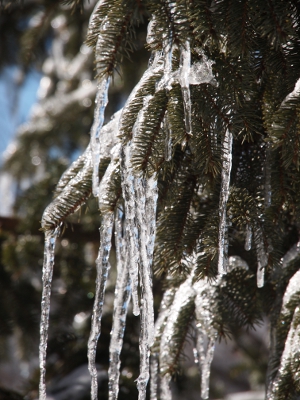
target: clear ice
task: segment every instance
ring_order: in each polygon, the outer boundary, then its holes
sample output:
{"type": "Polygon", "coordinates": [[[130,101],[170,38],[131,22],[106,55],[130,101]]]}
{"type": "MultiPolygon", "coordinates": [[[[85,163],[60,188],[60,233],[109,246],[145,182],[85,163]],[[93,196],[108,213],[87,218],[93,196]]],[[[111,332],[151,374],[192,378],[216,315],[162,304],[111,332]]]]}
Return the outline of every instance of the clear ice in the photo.
{"type": "Polygon", "coordinates": [[[111,212],[102,215],[102,223],[100,229],[100,244],[98,256],[96,262],[97,270],[96,287],[94,304],[91,325],[91,331],[88,343],[88,365],[91,376],[91,400],[97,400],[98,387],[96,361],[96,352],[98,340],[101,332],[101,321],[103,308],[105,288],[109,270],[110,269],[109,256],[111,245],[114,218],[114,214],[111,212]]]}
{"type": "Polygon", "coordinates": [[[228,244],[227,243],[227,203],[229,195],[230,182],[230,178],[232,162],[232,136],[231,132],[227,129],[224,136],[223,145],[223,150],[222,154],[223,158],[222,162],[221,185],[220,197],[219,206],[219,222],[218,245],[219,249],[218,266],[218,272],[221,276],[226,273],[228,244]]]}
{"type": "Polygon", "coordinates": [[[271,151],[268,145],[267,146],[266,151],[265,170],[265,208],[267,208],[271,206],[272,193],[271,178],[271,159],[270,161],[271,155],[271,151]]]}
{"type": "Polygon", "coordinates": [[[188,135],[192,135],[192,130],[191,103],[190,86],[189,79],[191,63],[191,58],[190,45],[189,41],[186,41],[184,46],[181,50],[180,67],[180,75],[179,79],[181,87],[183,99],[185,126],[186,132],[188,135]]]}
{"type": "Polygon", "coordinates": [[[251,225],[247,225],[246,228],[245,244],[244,247],[246,251],[250,251],[251,250],[252,238],[252,229],[251,225]]]}
{"type": "Polygon", "coordinates": [[[120,356],[123,344],[123,340],[126,323],[127,310],[131,294],[131,284],[128,266],[129,265],[128,254],[128,249],[125,244],[125,239],[123,235],[123,211],[120,204],[116,212],[115,225],[115,236],[117,260],[117,275],[115,291],[114,310],[113,320],[109,352],[110,354],[110,364],[108,373],[109,377],[109,400],[117,400],[119,389],[120,363],[120,356]]]}
{"type": "Polygon", "coordinates": [[[94,122],[91,131],[91,146],[93,157],[93,193],[96,198],[98,196],[99,186],[99,176],[100,154],[101,145],[100,142],[101,130],[103,125],[104,119],[104,114],[105,110],[108,100],[108,90],[110,82],[110,78],[105,76],[102,80],[99,86],[96,97],[96,105],[94,113],[94,122]]]}
{"type": "Polygon", "coordinates": [[[39,395],[39,400],[46,400],[46,385],[45,381],[46,369],[46,356],[48,335],[49,319],[50,306],[51,288],[53,272],[54,260],[54,255],[56,239],[60,232],[60,228],[58,227],[54,230],[45,232],[45,246],[44,251],[43,274],[43,286],[41,308],[40,336],[39,355],[40,374],[39,395]]]}
{"type": "MultiPolygon", "coordinates": [[[[288,334],[285,343],[284,349],[281,356],[280,365],[275,378],[273,382],[270,383],[267,393],[267,400],[274,400],[277,398],[276,394],[280,385],[280,381],[287,373],[291,373],[291,366],[294,361],[298,362],[298,358],[300,343],[300,327],[299,323],[300,315],[300,309],[299,305],[293,307],[293,302],[298,301],[300,293],[300,271],[297,271],[290,280],[285,292],[283,299],[281,311],[280,320],[287,319],[288,315],[291,317],[291,321],[288,334]]],[[[293,379],[298,379],[297,374],[293,373],[293,379]]]]}
{"type": "Polygon", "coordinates": [[[260,227],[256,227],[254,234],[254,239],[256,247],[257,261],[257,287],[260,288],[264,286],[264,280],[265,268],[268,263],[268,256],[265,250],[262,231],[260,227]]]}
{"type": "Polygon", "coordinates": [[[138,228],[136,222],[136,210],[134,177],[130,162],[131,148],[131,142],[129,142],[124,149],[121,150],[121,167],[122,189],[125,207],[125,240],[128,247],[130,264],[129,269],[131,281],[133,312],[136,316],[140,314],[139,303],[138,288],[139,280],[138,273],[139,255],[138,248],[139,250],[138,237],[138,228]]]}

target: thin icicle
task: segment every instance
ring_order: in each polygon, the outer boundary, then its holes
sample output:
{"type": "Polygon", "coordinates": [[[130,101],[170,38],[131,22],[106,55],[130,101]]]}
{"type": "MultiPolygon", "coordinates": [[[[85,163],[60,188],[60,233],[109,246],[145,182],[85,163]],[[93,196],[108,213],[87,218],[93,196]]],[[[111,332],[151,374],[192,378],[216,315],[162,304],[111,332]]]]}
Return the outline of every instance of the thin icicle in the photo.
{"type": "Polygon", "coordinates": [[[41,308],[40,335],[39,355],[40,373],[39,396],[39,400],[46,400],[46,385],[45,381],[46,369],[46,356],[48,335],[49,317],[50,308],[51,286],[53,273],[54,259],[54,255],[56,239],[60,232],[60,228],[58,227],[54,230],[45,232],[45,245],[44,252],[43,275],[43,286],[41,308]]]}
{"type": "Polygon", "coordinates": [[[180,68],[180,75],[179,79],[181,87],[183,99],[184,113],[186,133],[189,135],[192,135],[192,133],[191,100],[189,82],[189,78],[191,63],[191,58],[190,45],[189,41],[185,41],[185,46],[181,49],[180,68]]]}
{"type": "Polygon", "coordinates": [[[171,347],[174,345],[173,340],[173,336],[175,332],[178,319],[183,309],[194,301],[195,296],[195,292],[192,286],[192,282],[194,277],[194,272],[193,270],[184,283],[183,282],[177,290],[169,310],[165,324],[165,327],[161,335],[160,348],[160,372],[162,375],[160,386],[161,398],[165,400],[171,400],[171,394],[170,385],[171,377],[168,371],[169,365],[173,363],[171,347]]]}
{"type": "Polygon", "coordinates": [[[222,165],[221,182],[221,186],[219,206],[219,214],[220,220],[219,224],[218,245],[219,249],[218,266],[218,273],[222,275],[226,273],[227,259],[227,226],[227,209],[227,203],[229,195],[230,182],[230,178],[232,162],[232,136],[231,132],[227,129],[225,133],[223,144],[223,158],[222,165]]]}
{"type": "Polygon", "coordinates": [[[252,236],[252,229],[251,225],[247,225],[246,228],[245,244],[244,247],[246,251],[250,251],[251,250],[252,236]]]}
{"type": "Polygon", "coordinates": [[[98,384],[97,378],[96,357],[96,352],[97,344],[101,331],[101,322],[105,290],[107,278],[110,267],[109,256],[111,245],[112,233],[114,220],[114,216],[112,212],[104,213],[100,232],[100,244],[98,256],[96,262],[97,269],[96,288],[95,298],[93,310],[91,331],[88,344],[88,351],[89,369],[91,376],[91,400],[97,400],[98,384]]]}
{"type": "Polygon", "coordinates": [[[175,288],[171,288],[166,290],[164,294],[162,299],[159,313],[157,319],[155,323],[155,329],[154,344],[155,350],[153,350],[151,357],[151,361],[150,392],[150,400],[157,400],[159,397],[158,387],[159,371],[159,354],[156,347],[160,340],[161,334],[162,336],[163,327],[170,313],[170,307],[174,298],[175,293],[176,289],[175,288]]]}
{"type": "Polygon", "coordinates": [[[117,400],[118,396],[119,388],[120,364],[120,354],[122,349],[124,333],[126,324],[126,320],[128,305],[131,293],[131,285],[128,267],[128,252],[125,246],[123,235],[123,228],[122,224],[123,212],[119,209],[117,212],[117,216],[115,222],[116,253],[117,255],[117,271],[118,271],[115,291],[114,310],[113,323],[111,332],[110,351],[110,365],[108,373],[109,377],[109,400],[117,400]]]}
{"type": "Polygon", "coordinates": [[[159,360],[158,353],[153,353],[155,354],[151,354],[150,363],[150,400],[157,400],[158,396],[158,388],[159,368],[159,360]]]}
{"type": "Polygon", "coordinates": [[[265,204],[265,208],[267,208],[271,206],[272,189],[271,184],[271,151],[269,146],[267,145],[266,151],[265,170],[265,200],[264,198],[265,204]]]}
{"type": "Polygon", "coordinates": [[[173,145],[172,140],[172,131],[169,120],[168,115],[168,111],[167,113],[166,111],[163,126],[164,124],[165,138],[165,159],[166,161],[170,161],[172,158],[173,145]]]}
{"type": "Polygon", "coordinates": [[[196,323],[197,331],[197,350],[199,358],[199,365],[201,376],[201,399],[209,399],[209,383],[211,364],[213,359],[215,343],[217,336],[217,332],[213,325],[213,317],[212,304],[214,301],[215,285],[211,285],[207,279],[204,279],[194,284],[194,289],[197,294],[195,300],[196,323]]]}
{"type": "Polygon", "coordinates": [[[131,148],[131,142],[129,142],[124,149],[121,150],[121,167],[122,189],[125,207],[125,227],[126,225],[125,238],[126,246],[128,246],[130,258],[129,272],[130,272],[132,296],[133,308],[133,314],[138,316],[140,312],[139,308],[138,285],[138,265],[139,261],[138,244],[138,229],[136,223],[136,213],[134,177],[130,162],[131,148]]]}
{"type": "Polygon", "coordinates": [[[91,131],[91,147],[93,155],[93,192],[94,196],[98,197],[99,185],[99,175],[100,153],[100,133],[103,125],[104,119],[104,114],[105,110],[108,100],[108,90],[110,82],[110,78],[105,76],[99,85],[95,101],[96,105],[94,115],[94,122],[91,131]]]}
{"type": "Polygon", "coordinates": [[[268,263],[268,257],[265,251],[265,248],[263,240],[263,235],[260,227],[257,227],[254,234],[254,239],[256,247],[257,261],[257,287],[260,288],[264,286],[264,281],[265,267],[268,263]]]}

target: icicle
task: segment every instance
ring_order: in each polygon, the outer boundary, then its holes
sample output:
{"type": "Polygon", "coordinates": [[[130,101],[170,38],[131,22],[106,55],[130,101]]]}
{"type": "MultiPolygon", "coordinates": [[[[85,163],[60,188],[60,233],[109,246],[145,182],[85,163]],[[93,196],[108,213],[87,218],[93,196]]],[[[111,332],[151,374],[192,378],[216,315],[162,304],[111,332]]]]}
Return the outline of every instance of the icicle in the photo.
{"type": "Polygon", "coordinates": [[[39,396],[39,400],[46,400],[46,386],[45,382],[46,368],[46,355],[48,335],[50,305],[51,287],[53,271],[54,261],[54,255],[56,239],[60,232],[60,228],[58,227],[54,230],[45,232],[45,245],[44,252],[43,275],[43,287],[41,307],[40,336],[39,355],[40,373],[39,396]]]}
{"type": "Polygon", "coordinates": [[[125,221],[126,219],[125,228],[126,226],[125,238],[126,246],[128,246],[130,258],[129,272],[130,272],[132,296],[133,308],[133,314],[138,316],[140,312],[139,308],[138,287],[138,265],[139,261],[138,244],[138,228],[136,224],[136,213],[135,196],[134,177],[130,162],[131,146],[131,142],[129,142],[124,149],[121,150],[121,167],[122,189],[125,207],[125,221]]]}
{"type": "Polygon", "coordinates": [[[250,251],[251,250],[252,234],[252,230],[251,225],[247,225],[246,228],[246,232],[245,243],[244,247],[246,251],[250,251]]]}
{"type": "Polygon", "coordinates": [[[99,85],[98,90],[95,101],[96,105],[94,115],[94,122],[91,131],[91,145],[93,156],[93,192],[94,196],[98,197],[99,181],[99,175],[100,153],[100,134],[102,126],[103,126],[105,109],[108,101],[108,90],[110,82],[110,78],[106,76],[99,85]]]}
{"type": "Polygon", "coordinates": [[[115,292],[114,311],[113,324],[111,333],[110,350],[110,365],[108,374],[109,376],[109,399],[114,400],[118,399],[120,368],[120,354],[122,349],[124,333],[126,324],[126,317],[131,291],[131,285],[128,267],[128,250],[125,245],[123,234],[123,225],[122,221],[123,217],[123,211],[120,204],[116,212],[115,225],[115,234],[117,263],[117,275],[115,292]]]}
{"type": "Polygon", "coordinates": [[[140,175],[135,178],[136,208],[136,214],[139,231],[140,270],[141,294],[141,323],[140,346],[140,375],[137,382],[137,386],[139,391],[139,400],[145,399],[147,383],[149,379],[149,361],[150,347],[153,343],[154,337],[154,316],[153,303],[152,280],[152,264],[156,225],[156,213],[157,191],[157,184],[156,175],[146,179],[140,175]]]}
{"type": "Polygon", "coordinates": [[[229,196],[230,178],[232,162],[232,136],[231,132],[227,128],[225,135],[223,143],[223,157],[221,179],[221,186],[219,206],[219,214],[220,220],[219,224],[218,245],[219,249],[218,268],[218,272],[221,276],[226,273],[227,257],[227,240],[226,236],[227,230],[227,224],[226,211],[228,198],[229,196]]]}
{"type": "Polygon", "coordinates": [[[159,367],[159,360],[158,353],[154,353],[156,354],[151,354],[150,363],[150,400],[157,400],[158,396],[158,387],[159,367]]]}
{"type": "Polygon", "coordinates": [[[189,80],[189,76],[191,64],[191,60],[190,45],[189,41],[185,41],[185,46],[181,49],[181,53],[180,64],[181,64],[180,71],[180,75],[179,79],[181,87],[183,99],[184,113],[186,133],[189,135],[192,135],[191,101],[190,95],[189,80]]]}
{"type": "Polygon", "coordinates": [[[101,331],[101,322],[104,298],[105,287],[109,270],[110,269],[109,256],[111,245],[112,232],[113,228],[114,216],[112,212],[110,212],[103,215],[102,224],[100,230],[100,244],[98,256],[96,262],[97,269],[96,290],[93,310],[91,331],[88,344],[88,349],[89,369],[91,376],[91,400],[97,400],[98,383],[97,379],[96,358],[96,352],[97,344],[101,331]]]}
{"type": "Polygon", "coordinates": [[[283,379],[286,372],[291,372],[291,366],[296,357],[299,352],[300,342],[300,327],[299,323],[300,317],[300,310],[299,305],[295,307],[295,301],[298,301],[300,293],[300,271],[297,271],[290,280],[283,297],[281,312],[279,318],[282,321],[287,321],[288,319],[292,319],[282,355],[281,356],[280,366],[277,372],[277,374],[273,382],[271,382],[268,388],[267,397],[268,400],[274,400],[280,384],[281,379],[283,379]]]}
{"type": "Polygon", "coordinates": [[[119,388],[120,364],[120,355],[123,344],[123,340],[126,323],[126,318],[129,300],[131,293],[131,286],[130,277],[128,269],[128,250],[124,245],[122,234],[122,226],[121,221],[123,214],[120,210],[117,210],[118,216],[115,223],[116,229],[116,241],[118,274],[117,276],[115,294],[114,309],[113,324],[111,332],[110,351],[110,365],[108,373],[109,377],[109,400],[117,400],[118,396],[119,388]]]}
{"type": "MultiPolygon", "coordinates": [[[[154,346],[155,348],[160,341],[160,338],[162,334],[163,327],[169,315],[170,311],[170,307],[172,303],[175,294],[176,288],[171,288],[166,290],[164,294],[162,299],[159,313],[157,319],[155,323],[155,333],[154,346]]],[[[156,400],[159,398],[158,389],[159,365],[159,354],[156,349],[152,351],[150,369],[151,369],[150,380],[150,400],[156,400]]]]}
{"type": "Polygon", "coordinates": [[[173,339],[178,319],[182,310],[192,302],[194,301],[195,296],[195,292],[192,286],[192,282],[194,277],[194,271],[192,271],[188,278],[180,286],[176,291],[173,302],[170,307],[164,329],[161,335],[160,348],[160,371],[162,375],[160,387],[162,399],[171,400],[170,381],[171,377],[167,370],[170,364],[172,364],[172,353],[171,348],[174,344],[173,339]]]}
{"type": "Polygon", "coordinates": [[[256,243],[257,263],[257,287],[260,288],[264,286],[264,279],[265,267],[268,263],[268,257],[265,251],[264,243],[263,242],[263,235],[261,230],[259,226],[255,231],[254,235],[255,245],[256,243]]]}
{"type": "Polygon", "coordinates": [[[210,284],[207,279],[194,283],[194,289],[197,294],[195,300],[195,304],[197,335],[197,350],[199,357],[199,365],[201,376],[201,397],[203,400],[209,398],[209,382],[211,363],[213,359],[215,343],[217,336],[217,332],[213,325],[213,321],[212,304],[214,300],[215,287],[210,284]]]}
{"type": "Polygon", "coordinates": [[[265,204],[265,208],[266,208],[270,207],[271,203],[272,192],[271,183],[271,151],[268,145],[267,146],[266,151],[265,170],[265,200],[264,198],[265,204]]]}
{"type": "Polygon", "coordinates": [[[173,143],[172,142],[172,131],[170,125],[168,116],[168,112],[166,112],[164,120],[164,124],[165,138],[165,159],[166,161],[170,161],[172,158],[173,143]]]}

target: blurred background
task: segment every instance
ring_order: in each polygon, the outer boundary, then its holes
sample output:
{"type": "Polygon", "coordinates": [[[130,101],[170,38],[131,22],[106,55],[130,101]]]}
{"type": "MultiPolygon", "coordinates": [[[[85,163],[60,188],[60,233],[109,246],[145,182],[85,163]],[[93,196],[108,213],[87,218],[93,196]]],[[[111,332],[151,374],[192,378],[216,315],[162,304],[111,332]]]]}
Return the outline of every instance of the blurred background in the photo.
{"type": "MultiPolygon", "coordinates": [[[[40,224],[43,211],[52,199],[53,190],[64,170],[82,153],[89,141],[89,133],[92,123],[96,84],[92,50],[84,44],[90,14],[95,4],[95,0],[85,1],[82,9],[80,1],[38,0],[2,1],[0,5],[0,221],[0,399],[37,399],[39,378],[38,359],[40,306],[42,284],[43,240],[40,224]]],[[[99,217],[96,201],[91,197],[87,205],[68,219],[57,245],[51,304],[47,375],[49,399],[58,400],[70,399],[77,400],[89,399],[90,380],[87,368],[87,345],[95,284],[95,271],[94,262],[97,255],[99,239],[99,217]]],[[[211,399],[241,400],[262,399],[267,360],[268,332],[267,322],[250,331],[236,331],[232,337],[217,343],[211,378],[211,399]]],[[[121,107],[147,66],[149,54],[145,47],[146,30],[148,19],[146,14],[137,29],[135,47],[129,59],[124,59],[120,70],[116,72],[110,90],[106,121],[121,107]]],[[[138,377],[138,348],[139,326],[138,319],[129,313],[122,356],[120,391],[119,399],[138,398],[134,380],[138,377]]],[[[99,367],[100,399],[107,399],[108,348],[110,336],[115,276],[113,253],[111,259],[112,269],[107,288],[101,336],[98,346],[97,361],[99,367]]],[[[182,373],[173,381],[174,399],[199,399],[199,371],[193,360],[194,334],[192,330],[182,358],[182,373]]],[[[156,313],[161,299],[161,283],[156,279],[154,286],[156,313]]]]}

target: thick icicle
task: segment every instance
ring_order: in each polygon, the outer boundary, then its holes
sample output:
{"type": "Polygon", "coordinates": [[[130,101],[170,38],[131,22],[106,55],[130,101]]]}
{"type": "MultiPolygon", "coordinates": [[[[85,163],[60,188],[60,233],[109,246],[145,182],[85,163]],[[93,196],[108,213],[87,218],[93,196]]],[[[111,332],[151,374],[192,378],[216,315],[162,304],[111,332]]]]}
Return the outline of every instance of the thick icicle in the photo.
{"type": "Polygon", "coordinates": [[[250,251],[251,250],[252,236],[252,229],[251,225],[247,225],[246,228],[245,244],[244,247],[246,251],[250,251]]]}
{"type": "Polygon", "coordinates": [[[218,261],[218,273],[222,275],[226,273],[227,259],[227,220],[226,213],[227,215],[227,203],[229,195],[230,182],[230,178],[232,162],[232,136],[231,132],[227,129],[225,133],[223,144],[223,152],[222,154],[223,158],[222,165],[221,182],[221,186],[219,206],[219,218],[220,216],[218,239],[219,254],[218,261]]]}
{"type": "Polygon", "coordinates": [[[189,76],[191,64],[191,58],[190,45],[189,41],[185,41],[185,46],[181,50],[181,54],[180,63],[181,65],[180,70],[180,74],[179,79],[181,87],[183,99],[184,113],[186,133],[189,135],[192,135],[192,131],[191,102],[189,82],[189,76]]]}
{"type": "Polygon", "coordinates": [[[139,315],[140,311],[139,308],[138,285],[138,265],[139,261],[138,244],[138,228],[136,224],[136,213],[134,177],[130,162],[131,148],[131,141],[121,151],[121,167],[122,189],[125,207],[125,242],[129,250],[129,269],[131,281],[132,298],[133,306],[133,315],[139,315]]]}
{"type": "Polygon", "coordinates": [[[213,359],[215,343],[217,336],[217,332],[213,325],[213,318],[212,305],[214,301],[215,285],[211,285],[206,278],[194,284],[194,289],[197,294],[195,300],[195,304],[197,335],[197,351],[199,358],[199,365],[201,376],[201,399],[209,399],[209,382],[211,363],[213,359]]]}
{"type": "Polygon", "coordinates": [[[93,157],[93,192],[94,196],[98,197],[99,183],[99,175],[100,153],[100,133],[103,125],[104,119],[104,114],[105,110],[108,100],[108,90],[110,81],[110,77],[105,77],[99,85],[95,101],[96,105],[94,115],[94,122],[91,131],[91,146],[93,157]]]}
{"type": "Polygon", "coordinates": [[[97,400],[98,383],[97,379],[96,354],[97,343],[101,332],[101,322],[104,299],[104,295],[107,278],[110,267],[109,256],[111,245],[112,233],[114,220],[114,216],[112,212],[109,212],[103,215],[102,224],[100,230],[100,244],[98,256],[96,262],[97,269],[96,290],[93,310],[91,331],[88,344],[88,351],[89,369],[91,376],[91,400],[97,400]]]}
{"type": "Polygon", "coordinates": [[[115,292],[114,309],[113,326],[112,324],[110,347],[110,365],[108,373],[109,377],[109,400],[117,400],[118,396],[119,388],[120,364],[120,354],[122,349],[124,333],[126,324],[126,320],[128,305],[131,293],[131,285],[128,267],[128,250],[125,245],[123,234],[123,223],[122,225],[123,212],[118,208],[115,223],[115,235],[116,243],[117,265],[117,276],[115,292]]]}
{"type": "Polygon", "coordinates": [[[157,183],[156,175],[148,179],[144,178],[140,175],[135,178],[136,206],[136,217],[139,230],[140,273],[141,291],[141,323],[140,346],[140,375],[137,382],[137,386],[139,391],[139,400],[145,399],[147,383],[149,379],[149,361],[150,347],[153,343],[154,337],[154,314],[153,303],[152,280],[152,263],[154,246],[156,222],[157,183]]]}
{"type": "Polygon", "coordinates": [[[45,232],[45,245],[44,252],[43,275],[43,287],[41,307],[40,336],[39,355],[40,373],[39,396],[39,400],[46,400],[46,386],[45,382],[46,368],[46,355],[48,335],[49,317],[50,308],[51,286],[53,273],[55,245],[57,236],[59,235],[60,229],[58,226],[55,230],[45,232]]]}
{"type": "Polygon", "coordinates": [[[256,247],[257,261],[257,287],[260,288],[264,286],[264,279],[265,267],[268,263],[268,257],[265,251],[265,248],[263,240],[263,235],[260,227],[257,227],[254,234],[254,239],[256,247]]]}

